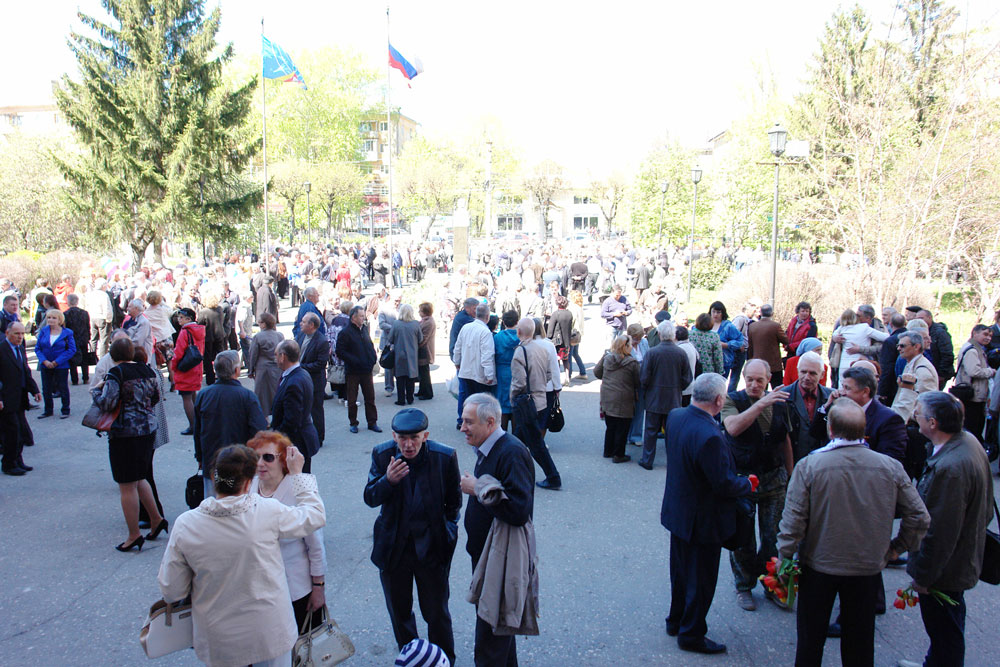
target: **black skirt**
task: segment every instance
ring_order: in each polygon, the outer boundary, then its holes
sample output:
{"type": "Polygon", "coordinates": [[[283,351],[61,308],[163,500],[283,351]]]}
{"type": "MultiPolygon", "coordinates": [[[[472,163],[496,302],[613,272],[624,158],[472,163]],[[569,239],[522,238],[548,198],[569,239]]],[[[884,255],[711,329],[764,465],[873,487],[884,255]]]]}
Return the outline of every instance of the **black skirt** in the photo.
{"type": "Polygon", "coordinates": [[[146,478],[151,462],[155,437],[155,432],[147,435],[128,437],[120,437],[112,435],[109,438],[109,457],[113,479],[117,483],[126,483],[137,482],[146,478]]]}

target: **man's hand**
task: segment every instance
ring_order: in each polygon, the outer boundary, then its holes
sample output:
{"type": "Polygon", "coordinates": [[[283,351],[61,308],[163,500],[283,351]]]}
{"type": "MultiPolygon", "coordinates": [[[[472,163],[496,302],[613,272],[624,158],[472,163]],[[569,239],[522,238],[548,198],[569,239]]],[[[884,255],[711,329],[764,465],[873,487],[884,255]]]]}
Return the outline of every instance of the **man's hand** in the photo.
{"type": "Polygon", "coordinates": [[[468,495],[475,495],[475,486],[477,478],[472,476],[471,474],[466,471],[462,475],[460,484],[462,492],[468,495]]]}
{"type": "Polygon", "coordinates": [[[915,591],[919,594],[924,595],[929,595],[929,589],[924,587],[920,585],[915,581],[911,581],[911,585],[914,591],[915,591]]]}
{"type": "Polygon", "coordinates": [[[787,401],[790,395],[787,391],[772,391],[759,400],[758,403],[762,408],[767,407],[779,402],[787,401]]]}
{"type": "Polygon", "coordinates": [[[849,354],[860,354],[861,348],[854,344],[849,344],[845,351],[849,354]]]}
{"type": "Polygon", "coordinates": [[[393,458],[389,464],[386,473],[386,477],[391,485],[395,485],[409,474],[409,467],[405,460],[393,458]]]}
{"type": "MultiPolygon", "coordinates": [[[[38,403],[42,402],[42,397],[41,393],[38,393],[34,394],[34,399],[36,403],[38,403]]],[[[101,386],[103,386],[103,382],[102,380],[101,386]]]]}
{"type": "Polygon", "coordinates": [[[755,492],[759,485],[759,478],[754,474],[750,474],[747,478],[751,485],[751,492],[755,492]]]}
{"type": "Polygon", "coordinates": [[[832,405],[834,401],[841,397],[840,390],[833,390],[831,393],[824,406],[825,411],[828,411],[832,405]]]}
{"type": "Polygon", "coordinates": [[[839,334],[836,334],[831,337],[831,342],[839,344],[843,344],[846,340],[843,335],[839,334]]]}

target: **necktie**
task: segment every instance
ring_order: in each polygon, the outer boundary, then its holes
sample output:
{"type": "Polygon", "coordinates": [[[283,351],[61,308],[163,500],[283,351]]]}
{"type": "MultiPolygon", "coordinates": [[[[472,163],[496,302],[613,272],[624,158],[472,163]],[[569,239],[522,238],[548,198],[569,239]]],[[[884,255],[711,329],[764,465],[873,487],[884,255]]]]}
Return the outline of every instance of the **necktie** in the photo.
{"type": "Polygon", "coordinates": [[[480,467],[485,458],[481,451],[477,450],[477,463],[475,467],[475,473],[478,477],[480,467]]]}
{"type": "Polygon", "coordinates": [[[12,349],[14,353],[15,358],[18,363],[19,367],[21,363],[21,359],[19,350],[17,346],[12,346],[12,349]]]}

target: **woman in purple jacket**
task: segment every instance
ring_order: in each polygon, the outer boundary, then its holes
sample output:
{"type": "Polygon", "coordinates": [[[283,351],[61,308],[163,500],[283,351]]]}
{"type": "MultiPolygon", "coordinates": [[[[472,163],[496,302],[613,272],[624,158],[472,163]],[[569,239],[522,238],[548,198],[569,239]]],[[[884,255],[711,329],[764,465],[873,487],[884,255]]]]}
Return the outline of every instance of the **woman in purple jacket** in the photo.
{"type": "Polygon", "coordinates": [[[58,393],[61,400],[61,418],[66,419],[70,414],[70,400],[68,383],[69,361],[75,354],[77,349],[72,331],[64,327],[64,317],[61,311],[55,308],[47,311],[45,317],[45,325],[39,330],[35,350],[42,381],[42,391],[44,403],[44,412],[37,418],[41,419],[52,416],[54,408],[54,393],[58,393]]]}

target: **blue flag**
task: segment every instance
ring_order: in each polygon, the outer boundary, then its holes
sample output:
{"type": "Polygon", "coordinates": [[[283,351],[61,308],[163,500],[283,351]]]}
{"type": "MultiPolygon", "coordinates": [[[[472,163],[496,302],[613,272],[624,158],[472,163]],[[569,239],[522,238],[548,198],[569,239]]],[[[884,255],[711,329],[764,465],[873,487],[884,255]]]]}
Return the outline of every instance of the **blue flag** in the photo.
{"type": "Polygon", "coordinates": [[[303,77],[295,66],[287,52],[278,45],[272,42],[262,35],[263,45],[262,51],[263,65],[263,77],[270,79],[277,79],[289,83],[297,83],[306,88],[303,77]]]}

